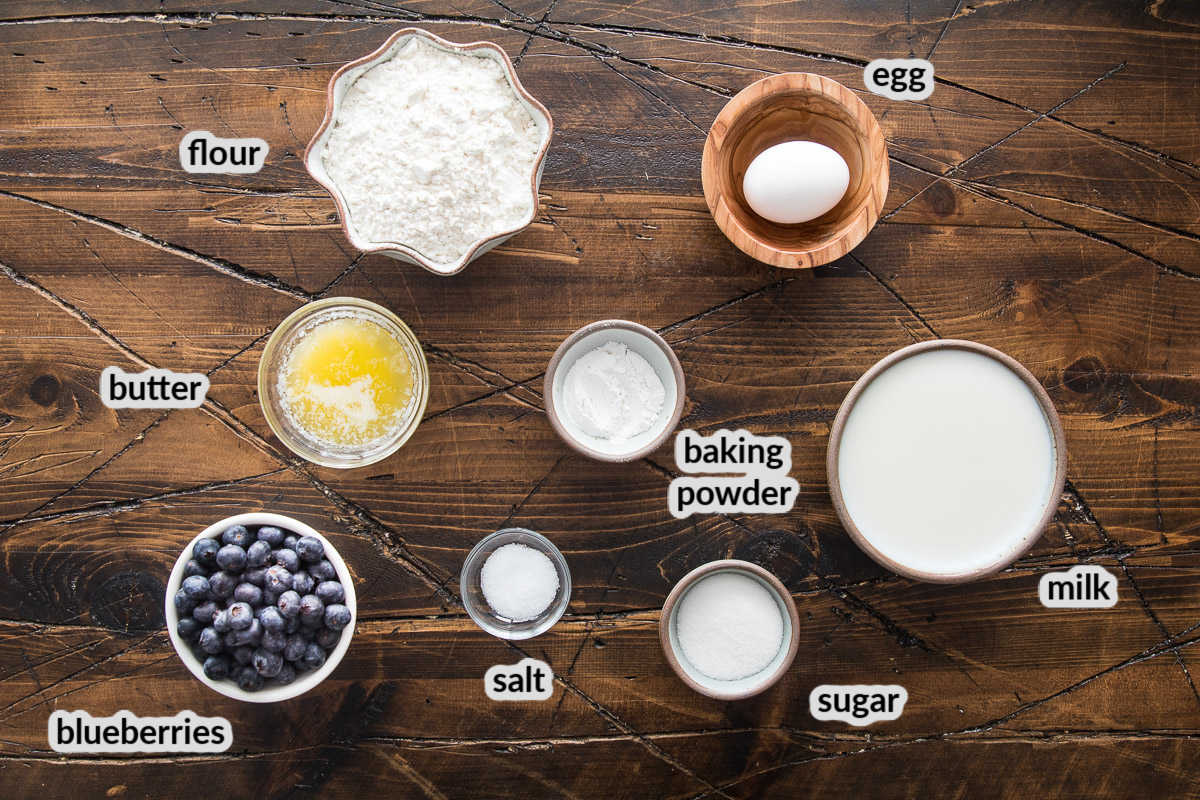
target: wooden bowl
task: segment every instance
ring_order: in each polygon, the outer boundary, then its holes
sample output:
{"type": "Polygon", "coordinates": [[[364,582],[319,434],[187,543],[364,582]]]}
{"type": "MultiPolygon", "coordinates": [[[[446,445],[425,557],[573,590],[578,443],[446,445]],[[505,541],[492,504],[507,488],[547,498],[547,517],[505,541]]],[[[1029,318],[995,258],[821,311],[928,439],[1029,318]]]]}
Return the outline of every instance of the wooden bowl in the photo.
{"type": "Polygon", "coordinates": [[[810,73],[785,73],[761,79],[742,90],[724,107],[711,127],[703,150],[702,179],[706,202],[718,226],[739,249],[758,260],[778,267],[809,268],[832,262],[860,243],[877,221],[890,183],[885,139],[872,112],[850,89],[828,78],[810,73]],[[766,148],[795,139],[819,142],[837,151],[848,165],[850,180],[846,193],[836,207],[813,221],[784,225],[767,220],[751,210],[742,192],[742,182],[749,163],[766,148]]]}

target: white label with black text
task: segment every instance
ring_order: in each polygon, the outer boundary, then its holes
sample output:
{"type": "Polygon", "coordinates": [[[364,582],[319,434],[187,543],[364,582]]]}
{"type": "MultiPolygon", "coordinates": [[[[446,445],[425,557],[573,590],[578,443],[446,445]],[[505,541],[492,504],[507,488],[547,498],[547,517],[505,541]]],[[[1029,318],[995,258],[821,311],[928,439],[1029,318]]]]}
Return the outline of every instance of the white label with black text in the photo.
{"type": "Polygon", "coordinates": [[[932,93],[934,88],[934,66],[926,59],[909,58],[911,59],[874,59],[864,69],[863,78],[867,89],[876,94],[898,101],[927,99],[932,93]]]}
{"type": "Polygon", "coordinates": [[[908,697],[906,689],[898,685],[819,685],[810,692],[810,713],[815,719],[825,721],[833,720],[846,722],[857,727],[867,726],[875,722],[895,720],[901,716],[908,697]]]}
{"type": "Polygon", "coordinates": [[[723,429],[707,437],[692,430],[681,430],[675,439],[675,457],[677,466],[683,472],[701,475],[675,478],[669,486],[668,504],[670,513],[681,520],[695,513],[721,513],[744,512],[778,514],[790,511],[799,495],[799,483],[788,475],[791,468],[791,445],[787,439],[777,436],[757,436],[741,429],[734,431],[723,429]],[[739,477],[712,477],[722,473],[739,477]]]}
{"type": "Polygon", "coordinates": [[[182,139],[179,146],[179,157],[181,166],[187,173],[230,174],[249,174],[259,172],[264,165],[269,149],[268,143],[260,138],[221,138],[206,130],[189,132],[182,139]]]}
{"type": "Polygon", "coordinates": [[[57,709],[50,716],[48,722],[48,741],[52,750],[61,753],[124,753],[143,752],[166,753],[220,753],[229,749],[233,741],[232,727],[226,719],[220,717],[204,718],[189,710],[182,711],[171,717],[139,717],[126,709],[108,717],[92,717],[88,712],[80,710],[70,712],[57,709]]]}
{"type": "Polygon", "coordinates": [[[1097,565],[1076,565],[1065,571],[1047,573],[1039,579],[1039,600],[1046,608],[1070,608],[1083,609],[1112,608],[1117,602],[1117,577],[1101,566],[1097,565]]]}
{"type": "Polygon", "coordinates": [[[125,373],[120,367],[110,366],[103,370],[100,377],[100,399],[106,407],[115,409],[126,408],[196,408],[203,404],[210,384],[206,375],[199,373],[175,373],[166,369],[148,369],[140,373],[125,373]]]}
{"type": "Polygon", "coordinates": [[[496,665],[488,669],[484,676],[485,692],[490,699],[500,701],[546,701],[552,696],[554,675],[550,666],[541,660],[530,658],[523,658],[515,665],[496,665]]]}

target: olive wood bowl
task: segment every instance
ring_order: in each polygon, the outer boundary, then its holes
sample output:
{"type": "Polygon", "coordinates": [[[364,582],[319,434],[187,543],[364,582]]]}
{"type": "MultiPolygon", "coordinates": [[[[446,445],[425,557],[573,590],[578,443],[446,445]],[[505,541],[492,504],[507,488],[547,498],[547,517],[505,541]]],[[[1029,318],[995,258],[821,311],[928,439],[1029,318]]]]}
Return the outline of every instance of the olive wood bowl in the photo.
{"type": "Polygon", "coordinates": [[[846,254],[865,238],[878,219],[890,183],[885,139],[872,112],[850,89],[831,79],[811,73],[782,73],[759,80],[742,90],[724,107],[712,125],[703,149],[702,178],[705,200],[718,226],[732,243],[751,257],[770,265],[789,268],[810,268],[828,263],[846,254]],[[767,148],[791,140],[810,140],[837,150],[848,166],[850,178],[846,194],[832,210],[814,220],[793,224],[774,223],[752,212],[742,192],[742,180],[751,161],[767,148]]]}

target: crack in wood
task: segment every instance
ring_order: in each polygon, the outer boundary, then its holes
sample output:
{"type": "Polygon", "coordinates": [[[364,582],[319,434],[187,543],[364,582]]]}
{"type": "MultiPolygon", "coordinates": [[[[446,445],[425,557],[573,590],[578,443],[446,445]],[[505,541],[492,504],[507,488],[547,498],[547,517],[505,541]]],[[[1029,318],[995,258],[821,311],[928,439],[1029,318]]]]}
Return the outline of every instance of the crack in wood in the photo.
{"type": "MultiPolygon", "coordinates": [[[[1089,92],[1105,80],[1125,69],[1127,62],[1121,62],[1070,96],[1061,101],[1049,110],[1038,114],[1020,127],[961,161],[941,176],[943,178],[955,176],[966,166],[975,160],[998,147],[1089,92]]],[[[886,222],[940,181],[935,180],[918,191],[891,211],[881,217],[880,221],[886,222]]]]}
{"type": "MultiPolygon", "coordinates": [[[[985,733],[1040,706],[1073,692],[1093,682],[1127,667],[1147,661],[1167,652],[1176,652],[1200,642],[1200,637],[1184,640],[1183,636],[1200,627],[1198,624],[1139,653],[1045,696],[1023,704],[1009,713],[978,725],[951,731],[879,742],[874,738],[868,739],[871,743],[859,749],[819,755],[776,763],[750,773],[744,773],[737,778],[720,785],[719,789],[728,790],[749,780],[781,770],[816,761],[841,760],[884,749],[941,741],[957,742],[965,739],[976,742],[990,741],[980,737],[971,738],[973,734],[985,733]]],[[[693,796],[687,800],[699,800],[711,796],[713,792],[705,792],[693,796]]]]}
{"type": "Polygon", "coordinates": [[[92,224],[114,233],[199,264],[246,283],[284,294],[295,299],[306,301],[313,299],[313,294],[283,281],[272,275],[261,274],[226,259],[208,255],[142,232],[127,225],[36,198],[0,188],[0,196],[25,202],[44,209],[65,215],[71,218],[92,224]]]}

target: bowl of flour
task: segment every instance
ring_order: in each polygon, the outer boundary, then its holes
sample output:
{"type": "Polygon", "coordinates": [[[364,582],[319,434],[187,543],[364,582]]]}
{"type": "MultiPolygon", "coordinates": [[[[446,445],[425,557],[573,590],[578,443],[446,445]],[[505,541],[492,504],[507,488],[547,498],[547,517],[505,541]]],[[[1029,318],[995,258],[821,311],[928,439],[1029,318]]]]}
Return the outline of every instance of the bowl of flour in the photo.
{"type": "Polygon", "coordinates": [[[686,394],[682,367],[669,345],[656,332],[640,324],[623,320],[603,320],[584,326],[563,341],[551,360],[545,376],[544,395],[548,418],[557,434],[576,451],[600,461],[621,462],[636,460],[658,449],[676,428],[682,415],[686,394]]]}
{"type": "Polygon", "coordinates": [[[471,261],[527,227],[537,214],[540,179],[554,124],[547,110],[521,86],[506,52],[492,42],[452,43],[417,28],[396,31],[376,52],[341,67],[330,80],[325,119],[304,153],[307,170],[333,196],[346,236],[359,251],[381,253],[443,275],[457,274],[471,261]]]}

